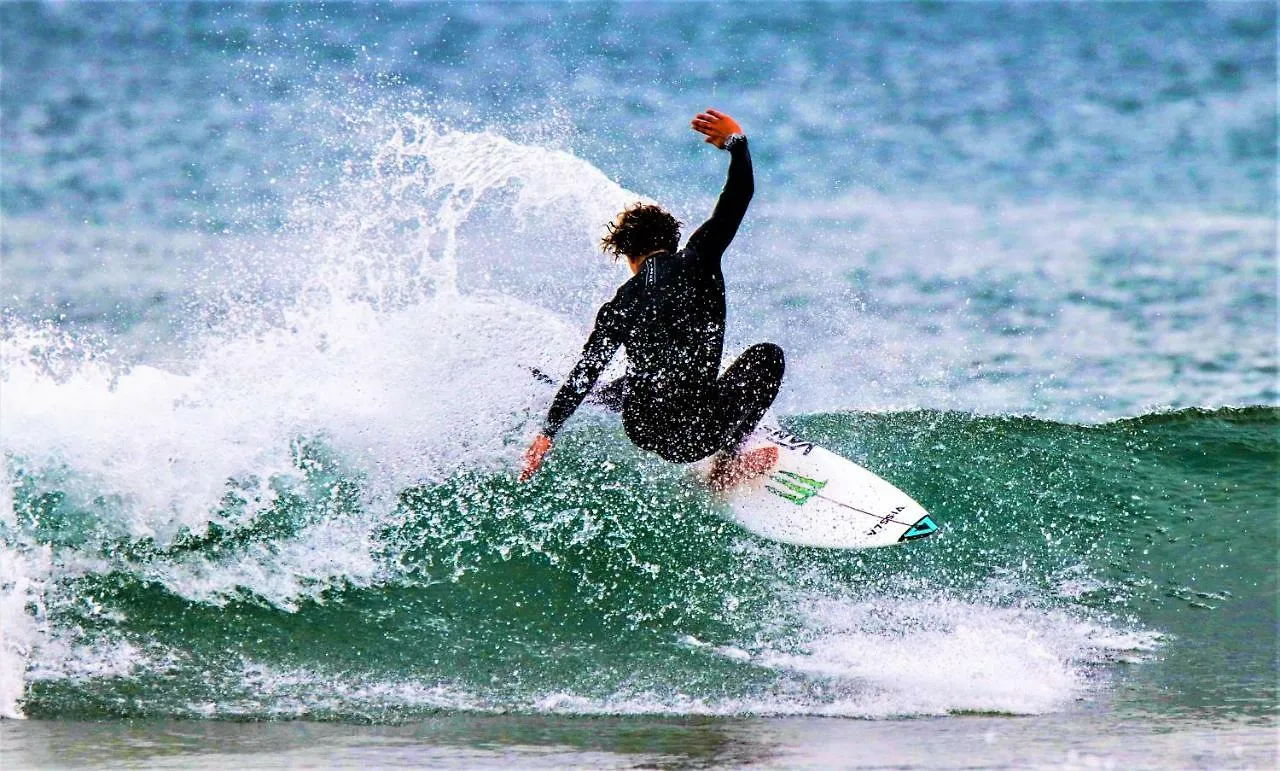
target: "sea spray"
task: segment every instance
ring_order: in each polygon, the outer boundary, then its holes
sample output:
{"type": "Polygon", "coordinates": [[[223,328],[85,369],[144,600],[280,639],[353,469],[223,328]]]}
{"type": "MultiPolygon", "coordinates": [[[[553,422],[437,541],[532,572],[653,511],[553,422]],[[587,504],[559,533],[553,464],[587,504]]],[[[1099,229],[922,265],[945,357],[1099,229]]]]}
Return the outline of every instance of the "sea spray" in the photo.
{"type": "Polygon", "coordinates": [[[255,247],[254,260],[229,254],[220,325],[201,334],[190,357],[164,369],[97,353],[64,334],[12,326],[4,341],[3,435],[10,483],[5,486],[3,710],[16,715],[24,668],[36,644],[33,614],[50,568],[48,549],[58,548],[58,579],[111,569],[112,562],[79,555],[109,552],[112,544],[145,541],[162,550],[189,537],[253,526],[307,482],[297,443],[320,436],[343,460],[343,470],[361,479],[359,505],[298,530],[301,541],[248,548],[231,563],[190,556],[149,574],[179,596],[219,603],[244,591],[288,609],[334,584],[359,585],[374,580],[369,535],[398,492],[408,485],[509,460],[509,443],[520,437],[530,404],[526,363],[544,363],[545,351],[567,350],[572,331],[552,315],[514,299],[458,293],[455,231],[477,205],[512,204],[491,198],[507,187],[526,193],[513,201],[525,219],[529,208],[590,204],[584,220],[598,222],[597,208],[631,197],[565,153],[519,146],[494,135],[435,131],[428,122],[409,118],[374,155],[372,164],[301,204],[288,228],[255,247]],[[243,295],[243,286],[271,287],[269,295],[243,295]],[[546,180],[576,179],[557,188],[546,180]],[[439,167],[424,168],[429,154],[439,167]]]}

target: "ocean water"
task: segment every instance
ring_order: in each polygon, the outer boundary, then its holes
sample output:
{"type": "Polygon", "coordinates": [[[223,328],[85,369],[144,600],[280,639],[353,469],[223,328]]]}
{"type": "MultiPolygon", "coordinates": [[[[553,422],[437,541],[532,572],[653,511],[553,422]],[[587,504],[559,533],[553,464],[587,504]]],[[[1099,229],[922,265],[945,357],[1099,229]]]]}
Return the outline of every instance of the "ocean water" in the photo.
{"type": "Polygon", "coordinates": [[[1277,72],[1275,3],[1210,4],[160,4],[0,4],[0,445],[0,749],[5,767],[118,766],[915,767],[1270,768],[1277,762],[1277,553],[1280,548],[1280,386],[1277,382],[1277,72]],[[659,200],[692,228],[708,213],[726,161],[687,128],[689,117],[709,105],[733,113],[751,136],[758,194],[727,259],[730,352],[767,338],[786,348],[789,372],[776,408],[788,427],[868,466],[918,499],[942,526],[937,536],[893,549],[843,553],[765,543],[730,525],[687,473],[632,448],[611,416],[584,408],[533,483],[518,486],[512,472],[552,396],[526,370],[567,371],[599,306],[626,274],[595,249],[604,223],[633,200],[659,200]]]}

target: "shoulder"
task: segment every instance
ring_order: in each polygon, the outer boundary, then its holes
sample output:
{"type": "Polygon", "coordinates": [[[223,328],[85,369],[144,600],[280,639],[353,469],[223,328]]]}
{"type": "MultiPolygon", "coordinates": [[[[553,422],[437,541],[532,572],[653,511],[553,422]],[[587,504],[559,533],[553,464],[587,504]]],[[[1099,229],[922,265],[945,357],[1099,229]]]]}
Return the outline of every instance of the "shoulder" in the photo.
{"type": "Polygon", "coordinates": [[[701,274],[713,267],[718,268],[718,260],[714,259],[715,252],[704,251],[700,246],[706,246],[692,241],[681,250],[670,256],[672,274],[686,275],[690,273],[701,274]]]}
{"type": "Polygon", "coordinates": [[[619,307],[624,307],[634,302],[644,291],[648,283],[646,276],[650,261],[647,261],[640,271],[625,282],[619,287],[614,297],[607,305],[615,305],[619,307]]]}
{"type": "Polygon", "coordinates": [[[630,308],[635,305],[643,291],[643,272],[632,277],[619,287],[613,298],[601,305],[597,314],[597,324],[613,325],[625,319],[630,308]]]}

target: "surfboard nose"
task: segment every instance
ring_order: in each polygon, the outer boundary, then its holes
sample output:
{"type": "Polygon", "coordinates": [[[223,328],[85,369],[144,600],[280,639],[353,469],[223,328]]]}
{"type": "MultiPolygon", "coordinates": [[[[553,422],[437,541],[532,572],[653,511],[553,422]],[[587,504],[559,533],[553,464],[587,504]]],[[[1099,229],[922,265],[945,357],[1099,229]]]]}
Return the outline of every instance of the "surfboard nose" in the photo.
{"type": "Polygon", "coordinates": [[[932,519],[930,515],[926,514],[912,525],[899,539],[900,542],[918,539],[931,535],[936,532],[938,528],[936,524],[932,519]]]}

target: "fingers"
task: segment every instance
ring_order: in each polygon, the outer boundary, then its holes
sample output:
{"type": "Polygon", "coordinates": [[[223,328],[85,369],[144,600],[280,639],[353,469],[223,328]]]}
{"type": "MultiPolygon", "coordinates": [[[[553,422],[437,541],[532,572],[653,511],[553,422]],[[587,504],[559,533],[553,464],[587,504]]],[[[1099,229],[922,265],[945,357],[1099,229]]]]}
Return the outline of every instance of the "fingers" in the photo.
{"type": "Polygon", "coordinates": [[[735,121],[727,115],[712,108],[708,108],[707,110],[698,114],[692,119],[690,124],[692,129],[706,137],[705,141],[717,147],[723,147],[724,142],[727,137],[740,129],[735,121]]]}
{"type": "Polygon", "coordinates": [[[736,126],[734,119],[727,115],[714,109],[708,108],[708,110],[699,114],[692,119],[691,126],[696,130],[706,133],[704,129],[726,131],[731,128],[736,126]]]}
{"type": "Polygon", "coordinates": [[[542,464],[541,456],[536,458],[528,458],[522,471],[519,477],[520,482],[526,482],[538,471],[542,464]]]}

